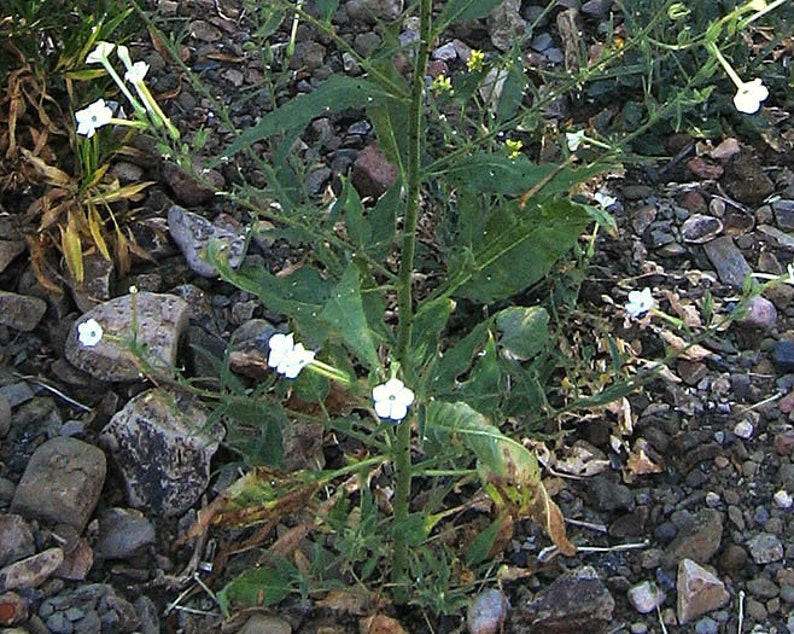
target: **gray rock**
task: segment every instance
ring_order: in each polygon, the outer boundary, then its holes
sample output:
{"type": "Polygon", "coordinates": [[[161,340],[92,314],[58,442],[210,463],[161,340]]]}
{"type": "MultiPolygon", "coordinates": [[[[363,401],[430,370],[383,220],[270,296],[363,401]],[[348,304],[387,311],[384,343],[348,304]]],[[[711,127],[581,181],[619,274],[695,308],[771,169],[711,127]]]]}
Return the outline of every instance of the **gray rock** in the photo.
{"type": "Polygon", "coordinates": [[[703,509],[681,527],[675,539],[667,545],[663,559],[664,563],[667,567],[672,567],[678,564],[680,560],[687,558],[705,564],[713,557],[720,547],[723,531],[723,515],[714,509],[703,509]]]}
{"type": "Polygon", "coordinates": [[[468,606],[466,620],[469,634],[494,634],[503,631],[504,623],[507,617],[509,604],[504,594],[499,589],[491,588],[480,593],[472,598],[468,606]]]}
{"type": "Polygon", "coordinates": [[[209,480],[210,461],[216,450],[223,435],[220,426],[207,430],[207,412],[196,402],[183,395],[173,394],[161,389],[154,389],[143,393],[130,400],[102,431],[100,440],[112,455],[124,478],[130,505],[167,516],[180,515],[195,502],[206,488],[209,480]]]}
{"type": "Polygon", "coordinates": [[[786,231],[790,231],[794,230],[794,200],[783,199],[773,202],[771,206],[774,213],[777,226],[782,230],[786,231]]]}
{"type": "Polygon", "coordinates": [[[211,242],[217,242],[219,251],[223,256],[228,258],[228,264],[233,268],[238,267],[244,255],[245,239],[244,231],[237,226],[228,215],[220,215],[213,223],[200,215],[189,211],[177,205],[173,205],[168,212],[168,226],[170,235],[182,252],[190,269],[198,275],[208,278],[216,277],[218,273],[214,266],[206,261],[206,251],[211,242]]]}
{"type": "Polygon", "coordinates": [[[18,240],[10,240],[0,239],[0,272],[3,272],[14,259],[25,250],[25,245],[24,241],[18,240]]]}
{"type": "Polygon", "coordinates": [[[766,564],[781,560],[784,554],[784,548],[779,538],[775,535],[768,533],[761,533],[751,538],[747,543],[747,547],[752,558],[756,564],[766,564]]]}
{"type": "Polygon", "coordinates": [[[34,393],[30,386],[27,382],[16,382],[0,387],[0,397],[8,402],[11,408],[16,407],[31,400],[34,396],[34,393]]]}
{"type": "Polygon", "coordinates": [[[0,396],[0,439],[5,438],[10,430],[12,414],[11,406],[6,398],[0,396]]]}
{"type": "Polygon", "coordinates": [[[690,559],[684,559],[679,563],[677,579],[677,612],[679,623],[685,624],[701,616],[726,605],[730,599],[729,595],[723,583],[713,574],[690,559]]]}
{"type": "Polygon", "coordinates": [[[293,630],[289,623],[279,617],[262,614],[253,614],[238,632],[238,634],[260,634],[264,633],[271,634],[291,634],[293,630]]]}
{"type": "Polygon", "coordinates": [[[721,280],[726,284],[737,287],[741,287],[747,277],[752,271],[750,266],[730,236],[721,236],[705,244],[704,249],[708,258],[714,266],[721,280]]]}
{"type": "Polygon", "coordinates": [[[138,629],[141,634],[160,634],[161,631],[159,619],[158,610],[153,601],[147,595],[141,595],[135,602],[134,606],[137,614],[140,620],[140,625],[138,629]]]}
{"type": "Polygon", "coordinates": [[[586,622],[588,634],[603,632],[612,617],[615,601],[592,567],[586,566],[562,575],[523,608],[517,607],[512,620],[515,634],[528,634],[538,632],[580,632],[582,624],[586,622]]]}
{"type": "Polygon", "coordinates": [[[488,17],[487,22],[488,29],[491,40],[495,47],[504,52],[511,50],[516,41],[522,41],[526,34],[527,24],[520,14],[521,0],[505,0],[502,4],[495,8],[488,17]]]}
{"type": "Polygon", "coordinates": [[[713,239],[723,231],[723,223],[717,218],[700,214],[694,214],[685,220],[681,227],[681,233],[683,241],[692,244],[703,244],[713,239]]]}
{"type": "Polygon", "coordinates": [[[172,295],[139,292],[132,295],[122,296],[100,305],[85,314],[72,326],[65,344],[65,357],[77,368],[103,381],[131,381],[141,377],[139,362],[131,350],[128,340],[131,335],[133,323],[137,323],[137,343],[146,349],[146,361],[155,368],[159,366],[173,367],[176,359],[178,339],[188,322],[188,304],[181,299],[172,295]],[[102,340],[95,346],[84,346],[77,339],[78,325],[94,318],[104,330],[102,340]]]}
{"type": "Polygon", "coordinates": [[[780,592],[779,587],[771,580],[766,577],[760,576],[747,581],[747,589],[750,594],[759,599],[766,600],[776,597],[780,592]]]}
{"type": "Polygon", "coordinates": [[[0,519],[0,567],[18,561],[35,553],[35,543],[32,531],[26,521],[20,515],[12,514],[1,514],[0,519]]]}
{"type": "Polygon", "coordinates": [[[124,559],[132,556],[143,546],[154,543],[155,537],[155,526],[137,510],[117,508],[110,508],[101,514],[99,522],[99,534],[95,547],[96,551],[107,559],[124,559]]]}
{"type": "Polygon", "coordinates": [[[24,516],[75,527],[81,533],[99,500],[106,474],[106,461],[104,453],[98,448],[73,438],[55,437],[39,446],[30,459],[15,493],[10,509],[24,516]]]}
{"type": "Polygon", "coordinates": [[[369,24],[373,24],[380,21],[393,21],[399,18],[404,8],[404,0],[348,0],[345,5],[347,13],[351,20],[356,21],[362,21],[369,24]]]}
{"type": "Polygon", "coordinates": [[[628,598],[634,609],[641,614],[647,614],[655,610],[664,603],[666,596],[664,592],[652,581],[645,581],[640,584],[636,585],[629,589],[628,594],[628,598]]]}
{"type": "Polygon", "coordinates": [[[630,489],[626,486],[614,481],[603,475],[598,475],[589,480],[588,485],[588,490],[590,501],[598,511],[613,511],[622,509],[629,510],[633,509],[634,501],[633,496],[630,489]]]}
{"type": "Polygon", "coordinates": [[[23,295],[5,291],[0,291],[0,324],[19,331],[28,332],[34,329],[46,312],[47,306],[46,302],[40,298],[23,295]]]}
{"type": "Polygon", "coordinates": [[[62,614],[73,624],[75,632],[97,634],[108,632],[127,634],[136,631],[141,624],[134,606],[124,599],[116,595],[112,587],[105,584],[87,584],[73,591],[45,599],[39,607],[39,616],[47,621],[56,614],[62,614]]]}
{"type": "Polygon", "coordinates": [[[82,284],[78,284],[74,280],[70,280],[70,286],[74,300],[81,312],[85,312],[110,299],[115,270],[112,260],[107,260],[99,253],[85,255],[83,259],[84,273],[84,280],[82,284]]]}
{"type": "Polygon", "coordinates": [[[64,556],[63,551],[56,547],[47,550],[4,567],[0,571],[0,593],[9,590],[31,588],[39,586],[55,572],[63,562],[64,556]]]}
{"type": "Polygon", "coordinates": [[[761,296],[754,296],[749,301],[746,314],[737,322],[743,326],[765,330],[770,330],[774,328],[777,322],[778,314],[774,304],[769,300],[761,296]]]}

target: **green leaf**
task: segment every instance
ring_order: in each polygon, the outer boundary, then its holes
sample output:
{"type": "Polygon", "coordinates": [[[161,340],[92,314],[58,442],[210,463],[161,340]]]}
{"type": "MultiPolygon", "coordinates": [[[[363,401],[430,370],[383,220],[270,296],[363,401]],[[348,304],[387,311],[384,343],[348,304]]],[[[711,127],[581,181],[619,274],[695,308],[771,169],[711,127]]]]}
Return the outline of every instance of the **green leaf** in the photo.
{"type": "Polygon", "coordinates": [[[548,312],[542,307],[536,306],[534,307],[510,307],[499,312],[496,316],[496,324],[502,332],[500,343],[513,358],[524,361],[529,360],[548,345],[550,337],[548,326],[549,320],[548,312]]]}
{"type": "Polygon", "coordinates": [[[315,0],[315,6],[322,19],[327,22],[333,18],[337,10],[339,4],[339,0],[315,0]]]}
{"type": "Polygon", "coordinates": [[[364,207],[357,191],[348,178],[342,178],[343,188],[341,194],[334,205],[333,214],[338,210],[343,211],[345,224],[348,236],[350,238],[357,249],[364,248],[369,244],[371,236],[371,230],[364,218],[364,207]]]}
{"type": "Polygon", "coordinates": [[[574,186],[607,169],[605,165],[590,165],[579,167],[560,166],[552,164],[533,164],[524,155],[512,160],[505,155],[493,153],[476,153],[470,157],[464,158],[450,166],[447,178],[462,187],[477,193],[499,193],[512,196],[519,196],[541,183],[545,183],[538,192],[544,197],[559,193],[566,193],[574,186]]]}
{"type": "Polygon", "coordinates": [[[488,339],[482,352],[478,357],[468,379],[460,384],[457,397],[465,401],[477,410],[490,413],[497,409],[501,396],[501,372],[497,357],[495,340],[489,331],[488,339]]]}
{"type": "Polygon", "coordinates": [[[229,159],[241,150],[274,135],[304,129],[315,118],[349,108],[364,108],[377,98],[381,98],[387,95],[379,86],[367,80],[334,75],[308,94],[302,94],[288,101],[282,106],[267,114],[255,125],[241,133],[234,142],[221,152],[221,159],[229,159]]]}
{"type": "Polygon", "coordinates": [[[267,565],[249,568],[229,583],[218,593],[217,597],[222,611],[227,615],[231,604],[247,607],[262,606],[274,606],[298,589],[299,579],[299,572],[293,565],[283,558],[271,557],[271,562],[267,565]]]}
{"type": "Polygon", "coordinates": [[[589,217],[585,208],[566,199],[557,199],[538,205],[529,203],[522,211],[517,201],[499,205],[488,219],[486,234],[480,242],[473,247],[474,267],[461,273],[449,271],[453,281],[454,295],[486,303],[509,297],[523,290],[544,278],[555,263],[571,249],[588,223],[589,217]]]}
{"type": "Polygon", "coordinates": [[[333,290],[320,315],[322,319],[341,335],[343,341],[360,360],[371,369],[378,368],[380,364],[372,334],[367,321],[362,303],[360,274],[355,263],[350,263],[338,284],[333,290]]]}
{"type": "Polygon", "coordinates": [[[502,0],[451,0],[447,5],[440,20],[440,24],[443,24],[445,29],[447,25],[459,22],[470,21],[486,17],[499,5],[504,1],[502,0]]]}
{"type": "Polygon", "coordinates": [[[263,401],[234,399],[224,402],[218,409],[219,413],[232,421],[243,424],[228,424],[225,442],[228,446],[240,452],[244,457],[248,465],[277,467],[281,465],[283,456],[283,448],[281,426],[290,424],[280,405],[263,401]]]}
{"type": "Polygon", "coordinates": [[[423,305],[416,315],[413,326],[411,346],[415,368],[420,368],[437,355],[440,341],[440,336],[448,321],[455,304],[453,300],[443,297],[423,305]]]}
{"type": "Polygon", "coordinates": [[[514,61],[508,69],[507,76],[502,86],[496,111],[498,121],[505,121],[513,117],[516,113],[522,101],[526,89],[527,79],[523,70],[523,65],[519,59],[514,61]]]}
{"type": "Polygon", "coordinates": [[[384,259],[390,252],[395,240],[397,211],[401,204],[402,179],[398,177],[394,184],[383,194],[368,214],[371,237],[370,243],[366,247],[366,253],[371,257],[378,260],[384,259]]]}
{"type": "Polygon", "coordinates": [[[483,348],[489,337],[488,329],[493,321],[489,319],[478,324],[460,341],[445,351],[436,368],[434,375],[430,381],[429,389],[435,394],[452,394],[455,389],[457,377],[467,372],[470,368],[475,354],[483,348]]]}
{"type": "MultiPolygon", "coordinates": [[[[408,136],[409,110],[402,99],[390,97],[383,99],[373,100],[366,108],[367,115],[373,126],[379,146],[389,161],[397,166],[401,175],[404,174],[404,169],[407,159],[408,136]]],[[[410,89],[404,78],[399,73],[393,63],[389,61],[388,63],[376,65],[382,74],[388,77],[395,86],[399,86],[405,99],[410,98],[410,89]]]]}
{"type": "Polygon", "coordinates": [[[467,566],[471,568],[485,561],[497,537],[501,524],[501,520],[497,518],[469,544],[465,551],[465,557],[467,566]]]}

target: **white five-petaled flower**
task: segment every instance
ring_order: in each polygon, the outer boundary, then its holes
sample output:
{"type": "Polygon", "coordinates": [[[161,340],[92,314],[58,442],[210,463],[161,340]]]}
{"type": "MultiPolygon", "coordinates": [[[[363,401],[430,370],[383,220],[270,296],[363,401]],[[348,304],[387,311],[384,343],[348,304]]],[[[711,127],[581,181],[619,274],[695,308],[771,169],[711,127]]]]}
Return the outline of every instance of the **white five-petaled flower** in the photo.
{"type": "Polygon", "coordinates": [[[131,66],[126,72],[124,76],[125,80],[133,84],[137,84],[143,81],[149,69],[149,65],[143,61],[138,61],[131,65],[131,66]]]}
{"type": "Polygon", "coordinates": [[[390,419],[396,423],[401,421],[406,416],[409,406],[414,402],[414,395],[413,391],[406,387],[402,381],[395,378],[393,378],[373,388],[372,393],[372,397],[375,411],[380,418],[390,419]]]}
{"type": "Polygon", "coordinates": [[[113,112],[107,105],[104,100],[100,98],[85,108],[75,113],[75,117],[78,124],[77,130],[77,134],[91,138],[97,129],[109,123],[113,116],[113,112]]]}
{"type": "Polygon", "coordinates": [[[595,202],[600,206],[605,209],[606,209],[613,205],[617,202],[616,198],[603,191],[597,191],[593,197],[595,202]]]}
{"type": "Polygon", "coordinates": [[[755,114],[760,110],[761,102],[765,101],[770,93],[760,78],[756,78],[748,82],[744,82],[738,86],[737,91],[733,99],[734,104],[737,110],[746,114],[755,114]]]}
{"type": "Polygon", "coordinates": [[[78,333],[78,342],[84,346],[89,347],[97,346],[103,337],[103,330],[101,326],[96,320],[92,318],[78,325],[77,329],[78,333]]]}
{"type": "Polygon", "coordinates": [[[585,133],[584,129],[574,133],[565,133],[566,140],[569,151],[576,152],[585,139],[585,133]]]}
{"type": "Polygon", "coordinates": [[[295,344],[293,333],[286,334],[278,333],[270,337],[268,344],[269,349],[268,366],[275,369],[279,373],[290,379],[296,378],[304,367],[311,363],[315,357],[315,352],[305,349],[301,343],[295,344]]]}
{"type": "Polygon", "coordinates": [[[625,311],[632,317],[636,318],[644,315],[654,308],[654,300],[650,288],[646,287],[641,291],[631,291],[628,295],[628,301],[625,306],[625,311]]]}
{"type": "Polygon", "coordinates": [[[116,45],[108,42],[98,41],[95,49],[86,56],[86,64],[91,64],[102,63],[107,60],[116,45]]]}

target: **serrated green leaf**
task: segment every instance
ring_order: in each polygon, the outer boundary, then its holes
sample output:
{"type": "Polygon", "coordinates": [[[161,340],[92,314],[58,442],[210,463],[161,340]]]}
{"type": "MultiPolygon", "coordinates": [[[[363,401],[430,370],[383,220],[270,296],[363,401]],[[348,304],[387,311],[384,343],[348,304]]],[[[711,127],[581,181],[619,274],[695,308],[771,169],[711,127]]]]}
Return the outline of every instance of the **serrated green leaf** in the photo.
{"type": "Polygon", "coordinates": [[[496,316],[496,324],[502,332],[500,343],[513,358],[524,361],[530,359],[547,346],[549,342],[550,336],[548,327],[549,317],[548,312],[542,307],[536,306],[534,307],[510,307],[499,312],[496,316]]]}
{"type": "Polygon", "coordinates": [[[264,116],[258,123],[240,134],[235,141],[219,154],[222,158],[228,159],[244,148],[275,135],[303,129],[315,118],[349,108],[364,108],[374,100],[388,96],[384,90],[368,80],[334,75],[320,85],[310,93],[300,95],[290,100],[280,107],[264,116]]]}
{"type": "Polygon", "coordinates": [[[380,364],[372,334],[365,315],[361,295],[361,283],[359,271],[355,263],[350,263],[339,282],[332,291],[329,299],[323,309],[320,316],[335,332],[339,333],[346,346],[370,369],[378,368],[380,364]]]}

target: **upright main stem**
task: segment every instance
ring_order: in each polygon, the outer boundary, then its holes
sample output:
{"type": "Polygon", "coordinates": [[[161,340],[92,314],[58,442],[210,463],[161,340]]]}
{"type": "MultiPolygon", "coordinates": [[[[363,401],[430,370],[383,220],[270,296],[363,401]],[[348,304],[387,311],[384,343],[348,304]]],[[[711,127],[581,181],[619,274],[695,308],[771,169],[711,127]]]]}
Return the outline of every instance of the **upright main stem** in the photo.
{"type": "MultiPolygon", "coordinates": [[[[412,276],[414,265],[416,234],[421,184],[422,132],[424,82],[429,56],[431,33],[431,18],[432,0],[420,0],[420,41],[415,60],[410,110],[407,167],[407,201],[404,222],[400,267],[398,273],[398,331],[396,355],[408,385],[414,385],[415,374],[410,355],[410,348],[414,315],[412,289],[412,276]]],[[[392,581],[395,585],[394,601],[403,604],[408,598],[408,543],[406,531],[406,521],[408,517],[412,475],[411,452],[411,424],[406,421],[397,428],[394,461],[395,471],[394,536],[394,548],[392,566],[392,581]]]]}

